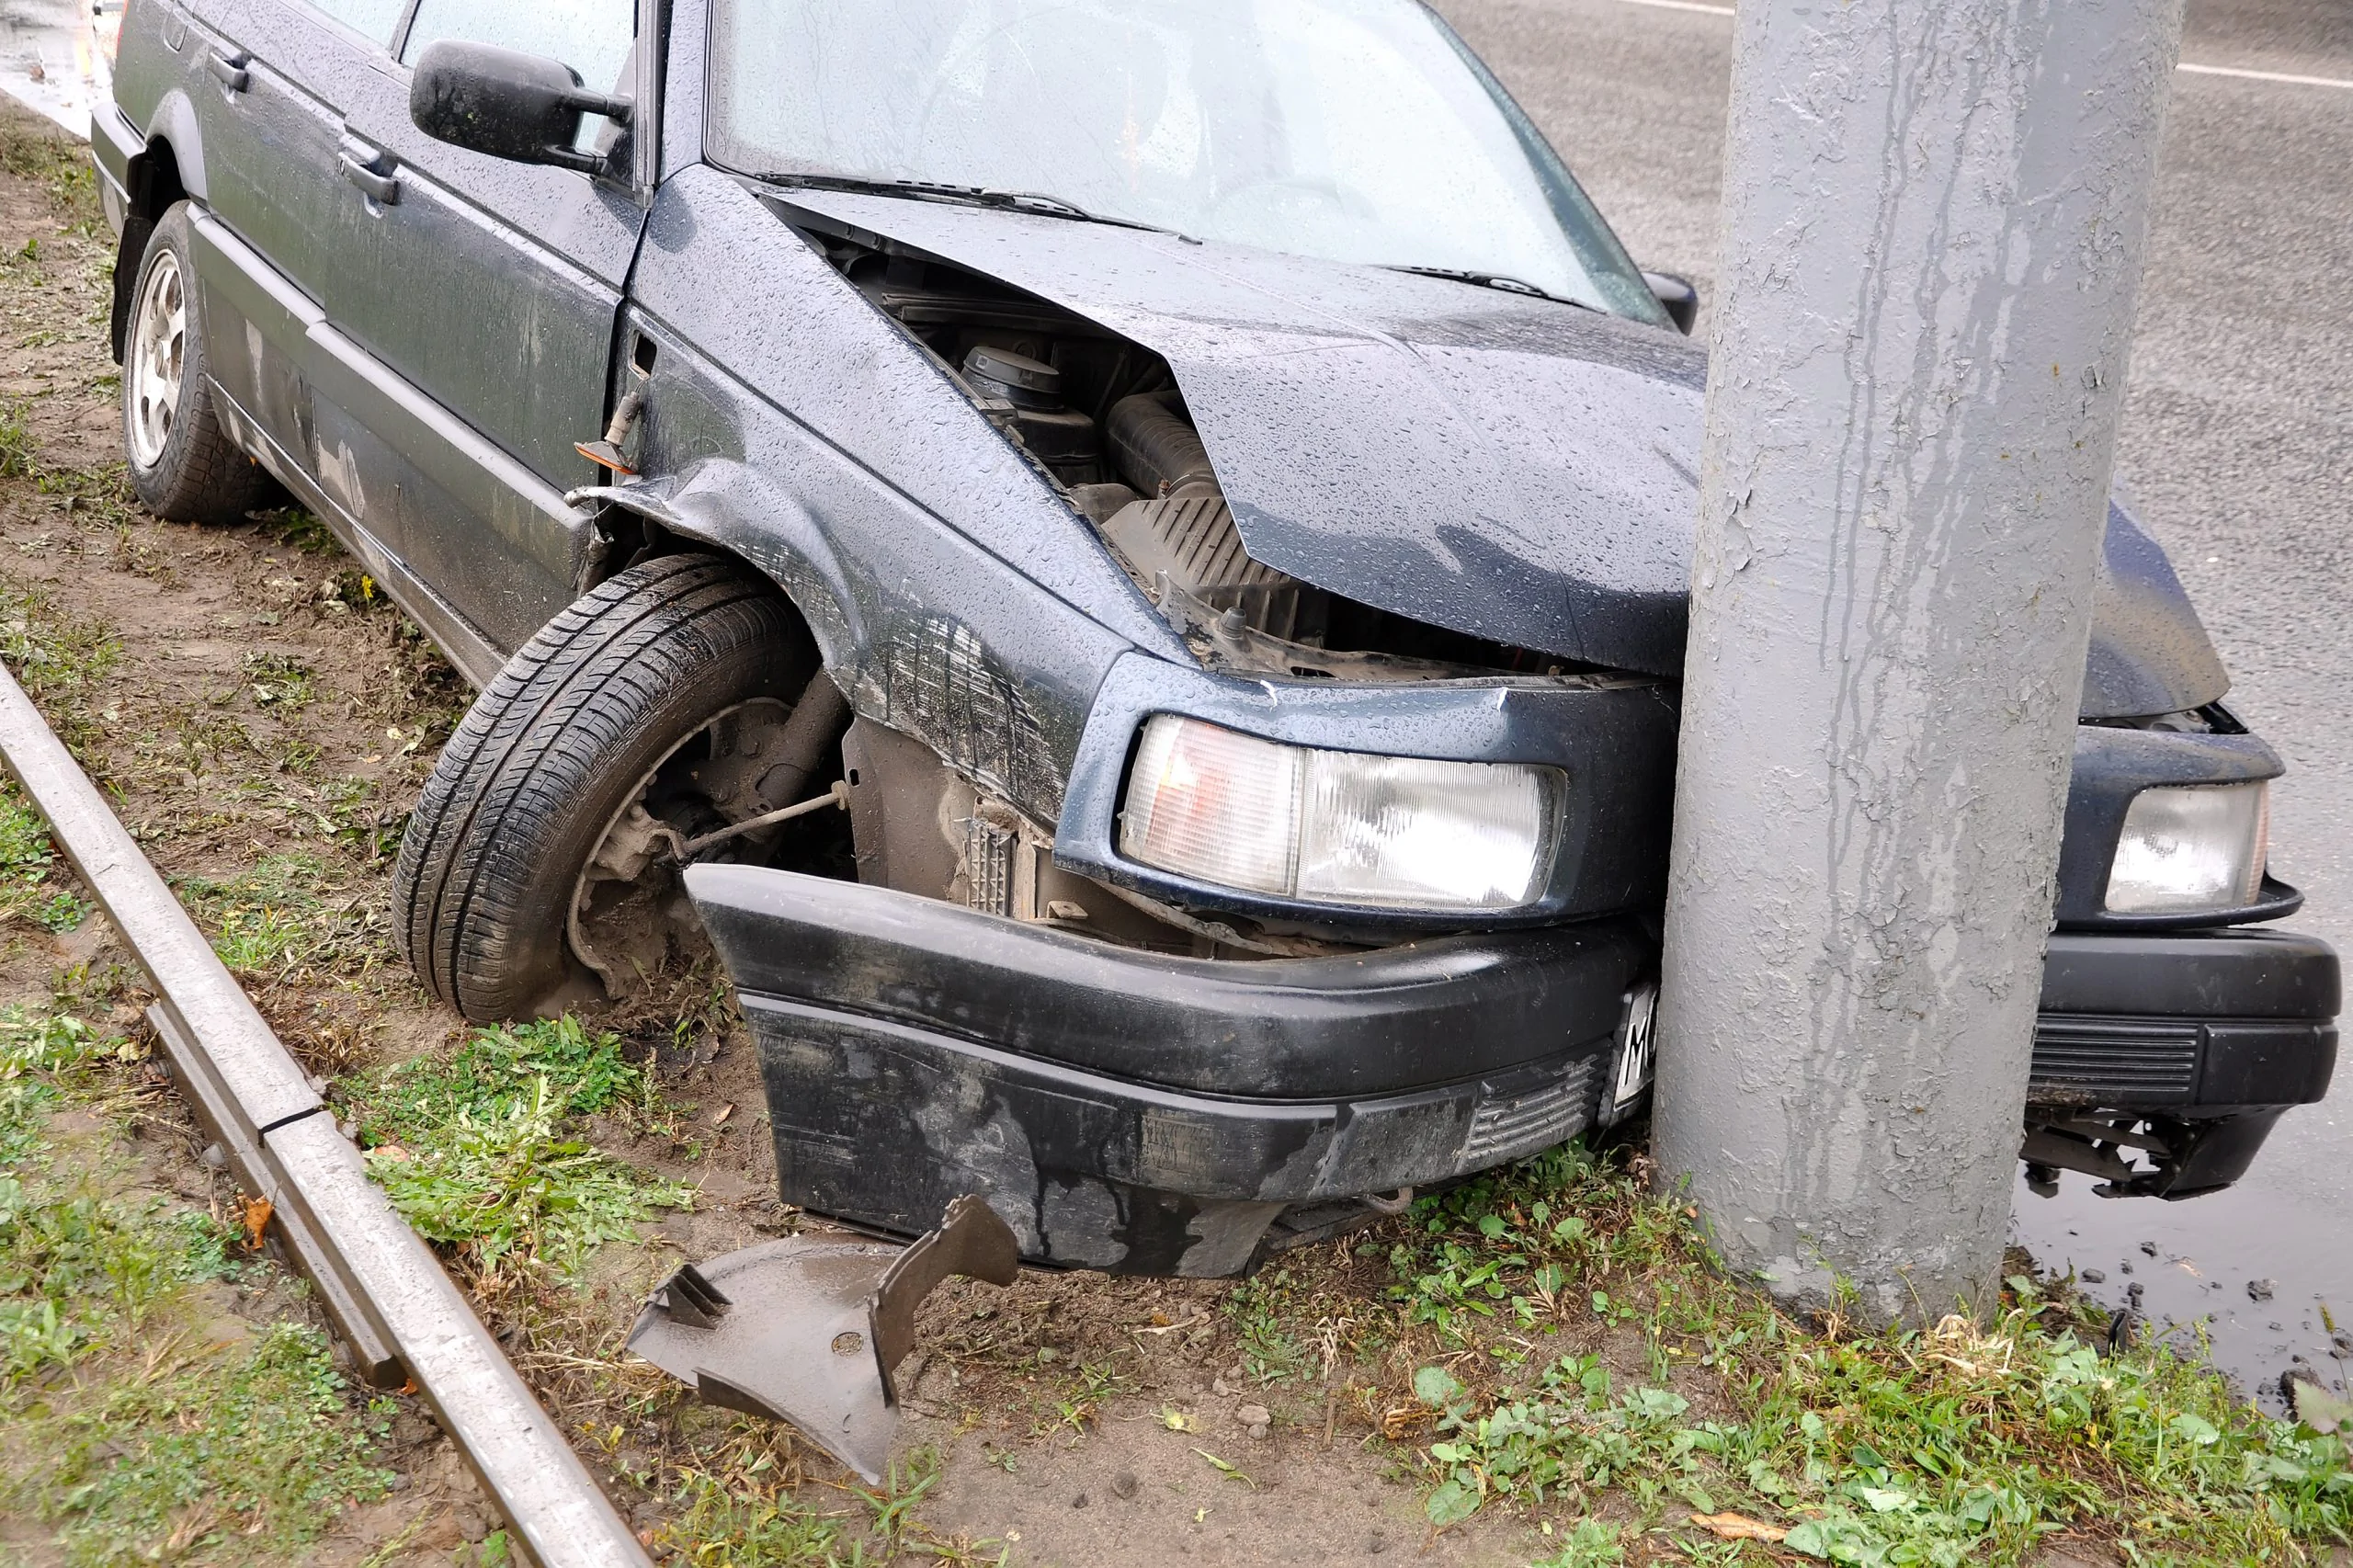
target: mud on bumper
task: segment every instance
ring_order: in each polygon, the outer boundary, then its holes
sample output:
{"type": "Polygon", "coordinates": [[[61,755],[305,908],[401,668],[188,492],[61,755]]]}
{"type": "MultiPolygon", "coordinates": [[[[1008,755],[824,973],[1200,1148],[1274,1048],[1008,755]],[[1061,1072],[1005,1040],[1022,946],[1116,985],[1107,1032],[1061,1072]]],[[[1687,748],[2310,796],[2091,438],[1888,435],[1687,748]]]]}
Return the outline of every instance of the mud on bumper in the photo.
{"type": "MultiPolygon", "coordinates": [[[[1216,1277],[1243,1270],[1261,1250],[1387,1194],[1483,1170],[1588,1131],[1622,1109],[1655,942],[1631,920],[1433,939],[1345,957],[1231,964],[1137,952],[882,889],[763,869],[710,865],[688,871],[688,889],[734,980],[760,1055],[786,1200],[888,1233],[919,1233],[960,1193],[986,1192],[1032,1261],[1122,1271],[1216,1277]]],[[[2036,1063],[2038,1137],[2075,1141],[2111,1179],[2143,1179],[2087,1128],[2206,1122],[2200,1141],[2175,1132],[2165,1189],[2242,1170],[2281,1108],[2325,1091],[2334,1054],[2335,958],[2320,944],[2203,953],[2207,969],[2236,978],[2178,996],[2149,983],[2147,970],[2178,971],[2188,938],[2133,936],[2117,954],[2063,936],[2055,941],[2036,1063]],[[2282,1005],[2279,979],[2250,979],[2249,954],[2304,989],[2282,1005]],[[2246,1098],[2211,1108],[2201,1096],[2225,1087],[2246,1098]],[[2183,1080],[2179,1041],[2193,1037],[2196,1059],[2183,1080]]]]}

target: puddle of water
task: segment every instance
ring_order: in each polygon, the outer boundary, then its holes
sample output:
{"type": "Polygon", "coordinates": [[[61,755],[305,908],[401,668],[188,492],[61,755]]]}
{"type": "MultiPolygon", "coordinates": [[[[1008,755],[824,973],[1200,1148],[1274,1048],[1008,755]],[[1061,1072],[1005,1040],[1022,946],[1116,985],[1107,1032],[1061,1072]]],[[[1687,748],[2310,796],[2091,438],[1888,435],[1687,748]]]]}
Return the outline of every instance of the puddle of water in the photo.
{"type": "Polygon", "coordinates": [[[2209,1358],[2267,1411],[2287,1413],[2279,1381],[2290,1370],[2343,1392],[2353,1389],[2353,1261],[2343,1244],[2343,1215],[2255,1181],[2184,1202],[2099,1198],[2092,1177],[2066,1174],[2057,1197],[2039,1199],[2020,1185],[2014,1200],[2013,1238],[2049,1270],[2104,1276],[2083,1286],[2085,1294],[2111,1310],[2130,1304],[2144,1322],[2143,1334],[2166,1333],[2186,1354],[2195,1354],[2200,1324],[2210,1337],[2209,1358]],[[2256,1300],[2249,1285],[2270,1290],[2269,1300],[2256,1300]]]}
{"type": "Polygon", "coordinates": [[[88,136],[91,107],[110,93],[110,54],[99,40],[111,40],[120,22],[122,0],[0,0],[0,90],[77,135],[88,136]]]}

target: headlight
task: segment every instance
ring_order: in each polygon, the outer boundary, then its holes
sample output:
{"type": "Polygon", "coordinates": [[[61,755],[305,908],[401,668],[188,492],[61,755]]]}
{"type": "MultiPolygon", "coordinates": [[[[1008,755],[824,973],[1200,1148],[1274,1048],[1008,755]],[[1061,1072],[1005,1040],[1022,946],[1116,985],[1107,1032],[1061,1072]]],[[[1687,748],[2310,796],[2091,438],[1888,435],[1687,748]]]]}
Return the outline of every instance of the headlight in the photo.
{"type": "Polygon", "coordinates": [[[1547,881],[1564,778],[1553,767],[1383,757],[1281,745],[1195,721],[1163,715],[1147,722],[1122,814],[1120,851],[1131,859],[1218,885],[1316,903],[1449,911],[1504,911],[1537,901],[1547,881]]]}
{"type": "Polygon", "coordinates": [[[2137,794],[2129,807],[2105,897],[2108,910],[2118,914],[2180,914],[2224,910],[2254,903],[2259,895],[2267,858],[2268,786],[2261,782],[2239,785],[2151,788],[2137,794]]]}

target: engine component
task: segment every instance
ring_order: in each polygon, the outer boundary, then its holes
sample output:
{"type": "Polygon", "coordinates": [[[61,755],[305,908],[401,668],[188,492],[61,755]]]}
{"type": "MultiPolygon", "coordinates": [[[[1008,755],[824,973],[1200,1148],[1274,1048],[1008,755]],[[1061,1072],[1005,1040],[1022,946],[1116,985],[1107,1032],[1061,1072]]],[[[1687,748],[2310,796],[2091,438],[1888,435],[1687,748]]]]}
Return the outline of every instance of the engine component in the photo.
{"type": "Polygon", "coordinates": [[[982,400],[1005,404],[1022,443],[1068,484],[1087,483],[1100,480],[1101,449],[1094,420],[1086,415],[1065,406],[1061,371],[1049,363],[994,346],[980,345],[968,351],[962,370],[967,383],[982,400]]]}
{"type": "Polygon", "coordinates": [[[1063,409],[1061,372],[1052,365],[1004,349],[983,345],[972,348],[965,361],[965,378],[985,394],[1001,397],[1022,409],[1051,411],[1063,409]]]}
{"type": "Polygon", "coordinates": [[[1105,423],[1115,466],[1141,494],[1149,498],[1222,494],[1205,444],[1182,409],[1181,399],[1173,388],[1125,397],[1113,406],[1105,423]]]}
{"type": "Polygon", "coordinates": [[[1298,641],[1303,597],[1302,584],[1248,557],[1224,499],[1213,493],[1135,501],[1101,524],[1105,535],[1154,593],[1162,575],[1217,611],[1238,610],[1245,625],[1276,637],[1298,641]]]}

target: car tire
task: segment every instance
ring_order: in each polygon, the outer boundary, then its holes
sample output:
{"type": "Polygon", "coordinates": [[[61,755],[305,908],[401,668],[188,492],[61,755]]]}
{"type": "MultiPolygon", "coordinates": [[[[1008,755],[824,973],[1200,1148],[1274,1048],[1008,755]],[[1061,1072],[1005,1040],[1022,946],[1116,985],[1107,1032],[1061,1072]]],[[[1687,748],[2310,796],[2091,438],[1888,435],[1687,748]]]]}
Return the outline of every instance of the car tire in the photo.
{"type": "Polygon", "coordinates": [[[575,919],[584,880],[623,819],[639,811],[658,771],[720,717],[756,706],[790,712],[820,665],[799,616],[771,584],[729,558],[683,553],[626,568],[560,614],[516,654],[477,700],[445,748],[407,826],[393,881],[393,922],[412,968],[434,993],[471,1020],[487,1022],[544,1015],[616,989],[612,973],[583,960],[575,919]]]}
{"type": "Polygon", "coordinates": [[[262,504],[271,489],[267,473],[237,447],[222,422],[208,376],[188,202],[173,206],[157,225],[141,259],[123,348],[121,404],[125,454],[131,485],[149,511],[172,521],[203,524],[234,523],[262,504]]]}

